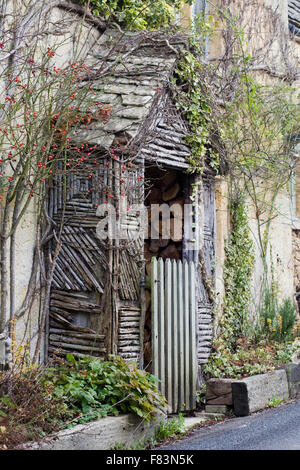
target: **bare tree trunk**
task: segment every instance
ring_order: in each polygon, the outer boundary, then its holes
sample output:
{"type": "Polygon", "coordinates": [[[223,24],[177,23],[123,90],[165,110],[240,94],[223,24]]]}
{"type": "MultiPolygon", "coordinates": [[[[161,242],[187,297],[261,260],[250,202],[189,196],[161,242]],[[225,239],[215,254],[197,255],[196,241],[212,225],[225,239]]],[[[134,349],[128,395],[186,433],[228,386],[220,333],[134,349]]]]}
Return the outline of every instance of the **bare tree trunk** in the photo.
{"type": "Polygon", "coordinates": [[[49,304],[50,300],[51,286],[56,265],[57,258],[61,249],[62,245],[60,240],[57,240],[57,243],[54,255],[52,261],[49,255],[49,260],[51,267],[47,280],[46,285],[45,292],[45,296],[43,304],[43,308],[41,318],[41,322],[39,328],[37,341],[33,358],[33,363],[37,362],[39,353],[40,353],[41,343],[44,331],[46,324],[46,320],[48,312],[49,304]]]}

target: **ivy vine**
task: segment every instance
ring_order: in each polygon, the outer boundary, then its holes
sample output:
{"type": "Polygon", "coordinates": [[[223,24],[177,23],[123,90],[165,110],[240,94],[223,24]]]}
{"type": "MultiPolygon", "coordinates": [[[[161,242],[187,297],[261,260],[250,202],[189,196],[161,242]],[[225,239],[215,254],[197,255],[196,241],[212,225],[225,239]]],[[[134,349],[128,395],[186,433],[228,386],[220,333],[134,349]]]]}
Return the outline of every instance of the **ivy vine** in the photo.
{"type": "Polygon", "coordinates": [[[238,338],[244,336],[248,325],[248,315],[250,299],[251,281],[255,259],[254,255],[253,242],[251,238],[245,204],[243,200],[238,198],[231,200],[230,208],[232,227],[225,251],[226,256],[224,264],[223,273],[225,295],[223,312],[221,320],[221,335],[224,342],[230,347],[235,345],[238,338]]]}
{"type": "MultiPolygon", "coordinates": [[[[192,155],[190,159],[191,172],[201,173],[210,166],[219,174],[226,174],[234,189],[229,196],[229,207],[232,227],[225,252],[226,258],[224,267],[225,301],[221,327],[223,340],[231,347],[239,337],[244,335],[247,328],[250,297],[251,276],[254,268],[254,249],[247,220],[246,201],[253,209],[257,230],[256,237],[258,250],[263,266],[262,286],[264,290],[269,281],[270,267],[266,257],[270,247],[270,224],[277,215],[276,203],[278,194],[287,187],[294,166],[293,148],[295,144],[293,137],[297,132],[299,119],[299,106],[294,98],[296,92],[287,80],[262,83],[252,71],[259,67],[260,59],[249,52],[245,33],[237,27],[237,19],[230,16],[229,11],[217,9],[215,18],[201,18],[197,24],[197,32],[191,36],[189,50],[185,51],[176,69],[173,84],[178,107],[185,115],[189,124],[190,132],[186,139],[191,149],[192,155]],[[205,53],[205,38],[213,36],[218,20],[227,22],[227,36],[224,33],[224,44],[225,56],[211,61],[205,53]],[[227,44],[225,36],[231,39],[227,44]]],[[[290,57],[278,58],[291,69],[290,57]]],[[[265,50],[266,57],[270,51],[265,50]]]]}
{"type": "MultiPolygon", "coordinates": [[[[94,15],[100,16],[109,22],[114,22],[119,24],[128,30],[152,30],[164,27],[173,24],[176,13],[180,12],[183,5],[183,0],[156,0],[149,2],[142,0],[72,0],[76,3],[80,3],[89,7],[94,15]]],[[[191,4],[193,0],[186,0],[185,3],[191,4]]]]}
{"type": "MultiPolygon", "coordinates": [[[[218,154],[214,151],[212,146],[211,131],[213,124],[212,118],[213,114],[210,102],[210,87],[203,72],[204,67],[212,67],[203,63],[203,44],[192,36],[190,39],[190,50],[186,50],[175,71],[173,83],[176,90],[176,94],[177,106],[186,117],[190,128],[190,132],[185,139],[191,150],[191,156],[189,159],[190,167],[189,172],[195,172],[200,173],[204,172],[206,160],[209,166],[218,171],[219,163],[219,159],[218,154]]],[[[203,34],[207,32],[205,23],[202,18],[201,25],[203,34]]]]}

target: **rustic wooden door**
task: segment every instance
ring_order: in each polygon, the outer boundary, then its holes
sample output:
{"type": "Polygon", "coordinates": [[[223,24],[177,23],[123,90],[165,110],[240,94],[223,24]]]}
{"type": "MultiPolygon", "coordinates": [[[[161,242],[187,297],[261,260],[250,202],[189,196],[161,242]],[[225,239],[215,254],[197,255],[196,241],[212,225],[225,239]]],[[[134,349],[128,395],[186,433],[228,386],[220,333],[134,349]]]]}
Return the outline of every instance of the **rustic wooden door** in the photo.
{"type": "Polygon", "coordinates": [[[207,362],[211,349],[214,302],[213,292],[215,273],[215,206],[214,177],[190,177],[186,178],[186,194],[184,216],[184,234],[182,252],[183,261],[152,259],[151,287],[152,297],[151,301],[152,309],[152,362],[153,372],[160,382],[160,389],[167,399],[171,412],[195,409],[195,398],[201,372],[201,364],[207,362]]]}

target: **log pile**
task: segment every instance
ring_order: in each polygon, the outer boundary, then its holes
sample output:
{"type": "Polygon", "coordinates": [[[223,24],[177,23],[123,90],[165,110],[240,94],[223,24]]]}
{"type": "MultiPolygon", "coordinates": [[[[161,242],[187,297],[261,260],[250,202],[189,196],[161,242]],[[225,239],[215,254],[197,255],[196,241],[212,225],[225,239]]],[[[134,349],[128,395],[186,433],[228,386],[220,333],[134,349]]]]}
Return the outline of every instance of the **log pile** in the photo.
{"type": "MultiPolygon", "coordinates": [[[[170,170],[163,174],[155,175],[153,186],[150,190],[145,202],[148,209],[148,238],[145,242],[144,247],[144,256],[146,260],[146,275],[151,276],[151,261],[152,257],[167,259],[181,259],[183,234],[184,208],[184,197],[183,186],[180,180],[180,173],[174,170],[170,170]],[[154,208],[154,205],[161,205],[166,203],[170,209],[170,214],[163,214],[154,208]]],[[[151,291],[146,288],[146,312],[144,334],[144,359],[147,370],[151,371],[152,352],[151,345],[151,291]]]]}
{"type": "Polygon", "coordinates": [[[155,179],[154,187],[152,187],[146,199],[146,205],[148,209],[148,238],[145,242],[144,253],[146,261],[146,271],[149,276],[151,273],[151,259],[153,256],[158,257],[176,259],[181,259],[183,228],[184,196],[180,181],[180,174],[176,171],[170,170],[161,177],[155,179]],[[161,205],[164,204],[168,205],[170,209],[170,216],[156,210],[155,205],[161,205]]]}

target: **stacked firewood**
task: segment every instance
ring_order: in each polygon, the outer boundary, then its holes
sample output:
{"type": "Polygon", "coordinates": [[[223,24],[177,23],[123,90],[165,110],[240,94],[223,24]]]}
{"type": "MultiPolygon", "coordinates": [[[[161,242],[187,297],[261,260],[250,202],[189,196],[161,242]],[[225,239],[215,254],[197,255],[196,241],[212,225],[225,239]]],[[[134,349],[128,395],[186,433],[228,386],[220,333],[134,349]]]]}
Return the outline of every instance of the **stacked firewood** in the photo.
{"type": "MultiPolygon", "coordinates": [[[[183,233],[184,197],[182,186],[180,180],[180,174],[174,170],[170,170],[161,176],[154,179],[153,185],[150,189],[146,199],[146,205],[148,209],[148,238],[145,242],[144,247],[144,256],[146,260],[146,275],[151,276],[151,261],[152,257],[167,259],[181,259],[183,233]],[[154,205],[161,205],[166,203],[170,209],[170,215],[154,210],[154,205]]],[[[146,311],[144,335],[144,357],[145,367],[151,371],[152,352],[151,345],[151,293],[150,289],[146,289],[146,311]]]]}
{"type": "Polygon", "coordinates": [[[144,250],[144,254],[146,261],[146,269],[147,275],[151,275],[151,258],[154,257],[166,259],[168,258],[175,259],[181,259],[181,254],[183,230],[184,199],[177,172],[175,171],[169,171],[160,179],[155,180],[155,186],[151,188],[146,200],[146,205],[148,209],[148,238],[145,242],[144,250]],[[170,219],[168,214],[165,215],[157,210],[155,210],[156,205],[160,205],[165,204],[170,207],[170,219]]]}

